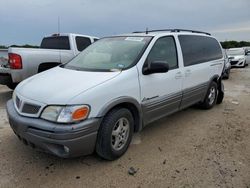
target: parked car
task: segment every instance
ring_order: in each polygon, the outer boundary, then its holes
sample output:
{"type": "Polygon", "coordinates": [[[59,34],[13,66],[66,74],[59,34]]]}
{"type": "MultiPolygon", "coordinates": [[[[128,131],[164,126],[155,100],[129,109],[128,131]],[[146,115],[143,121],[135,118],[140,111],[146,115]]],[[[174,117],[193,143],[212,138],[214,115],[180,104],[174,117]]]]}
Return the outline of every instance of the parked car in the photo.
{"type": "Polygon", "coordinates": [[[231,48],[227,50],[228,58],[229,56],[230,62],[232,67],[243,67],[243,69],[246,65],[246,53],[244,48],[231,48]]]}
{"type": "Polygon", "coordinates": [[[8,48],[9,63],[9,67],[0,68],[0,84],[7,85],[9,88],[14,89],[18,83],[27,78],[33,75],[49,69],[59,65],[60,64],[65,63],[69,61],[76,56],[84,49],[99,38],[96,37],[77,34],[56,34],[43,38],[41,43],[40,48],[8,48]]]}
{"type": "Polygon", "coordinates": [[[224,54],[224,66],[222,76],[223,79],[229,79],[231,67],[231,64],[227,54],[226,50],[223,50],[224,54]]]}
{"type": "Polygon", "coordinates": [[[222,49],[218,41],[207,33],[185,30],[176,29],[161,31],[149,31],[122,35],[103,38],[86,48],[83,52],[68,63],[54,68],[27,79],[19,84],[13,94],[13,99],[7,102],[7,111],[10,124],[15,133],[24,143],[44,150],[57,156],[66,158],[89,154],[96,151],[98,155],[107,160],[113,160],[123,155],[126,151],[131,141],[133,133],[140,131],[147,125],[163,117],[198,103],[203,109],[210,109],[217,103],[221,103],[224,95],[221,77],[224,64],[222,49]]]}

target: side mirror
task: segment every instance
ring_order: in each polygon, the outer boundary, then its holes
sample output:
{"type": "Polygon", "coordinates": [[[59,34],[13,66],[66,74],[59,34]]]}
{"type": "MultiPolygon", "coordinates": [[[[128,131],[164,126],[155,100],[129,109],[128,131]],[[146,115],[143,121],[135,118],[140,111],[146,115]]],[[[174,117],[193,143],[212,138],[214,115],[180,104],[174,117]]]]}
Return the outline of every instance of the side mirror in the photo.
{"type": "Polygon", "coordinates": [[[246,54],[246,56],[250,56],[250,51],[247,51],[246,54]]]}
{"type": "Polygon", "coordinates": [[[165,61],[152,61],[154,62],[149,62],[143,69],[143,74],[146,75],[157,73],[164,73],[168,72],[169,68],[169,66],[167,62],[165,61]]]}

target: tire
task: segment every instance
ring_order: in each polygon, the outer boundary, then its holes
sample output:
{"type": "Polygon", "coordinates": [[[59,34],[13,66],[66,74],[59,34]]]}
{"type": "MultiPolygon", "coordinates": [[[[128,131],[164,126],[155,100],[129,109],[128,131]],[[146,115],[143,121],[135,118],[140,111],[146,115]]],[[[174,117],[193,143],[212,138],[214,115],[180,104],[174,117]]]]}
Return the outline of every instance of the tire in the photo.
{"type": "Polygon", "coordinates": [[[226,76],[225,74],[224,79],[229,79],[230,71],[229,69],[226,73],[226,76]]]}
{"type": "Polygon", "coordinates": [[[223,77],[223,78],[227,80],[228,78],[229,80],[229,75],[228,74],[223,77]]]}
{"type": "Polygon", "coordinates": [[[203,109],[210,109],[215,105],[217,101],[218,93],[217,83],[213,81],[213,83],[212,81],[208,89],[206,96],[204,100],[200,105],[203,109]]]}
{"type": "Polygon", "coordinates": [[[18,84],[16,83],[10,83],[6,85],[8,86],[7,87],[12,90],[14,90],[18,84]]]}
{"type": "Polygon", "coordinates": [[[114,160],[118,158],[124,154],[127,150],[130,144],[134,130],[134,121],[133,116],[129,110],[125,108],[115,108],[109,112],[104,118],[102,122],[97,136],[96,151],[98,155],[104,159],[109,160],[114,160]]]}

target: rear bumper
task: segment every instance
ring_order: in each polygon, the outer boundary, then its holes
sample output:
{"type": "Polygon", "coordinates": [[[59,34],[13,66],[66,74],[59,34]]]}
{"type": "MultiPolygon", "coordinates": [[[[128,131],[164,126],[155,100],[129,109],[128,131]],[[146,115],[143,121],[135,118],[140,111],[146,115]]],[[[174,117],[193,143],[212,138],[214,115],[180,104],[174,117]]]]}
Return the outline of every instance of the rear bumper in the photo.
{"type": "Polygon", "coordinates": [[[26,144],[44,151],[55,155],[59,157],[65,158],[74,157],[91,154],[94,150],[97,136],[97,132],[101,121],[101,119],[97,118],[86,120],[77,124],[72,124],[62,125],[54,123],[49,122],[41,119],[24,117],[18,114],[15,109],[12,100],[7,101],[7,112],[9,120],[10,125],[14,132],[18,137],[21,140],[26,144]]]}

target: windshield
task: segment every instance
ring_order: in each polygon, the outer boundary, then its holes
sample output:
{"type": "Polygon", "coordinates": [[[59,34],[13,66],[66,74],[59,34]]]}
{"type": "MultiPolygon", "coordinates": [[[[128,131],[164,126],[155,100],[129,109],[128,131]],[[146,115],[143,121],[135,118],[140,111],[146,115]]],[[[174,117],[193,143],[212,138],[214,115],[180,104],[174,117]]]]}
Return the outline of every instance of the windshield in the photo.
{"type": "Polygon", "coordinates": [[[228,50],[227,53],[229,56],[232,55],[230,56],[234,55],[232,56],[239,55],[245,55],[245,51],[242,49],[239,49],[235,50],[228,50]]]}
{"type": "Polygon", "coordinates": [[[65,68],[81,70],[98,71],[119,71],[128,68],[134,64],[138,59],[143,52],[152,37],[136,37],[118,37],[104,38],[94,43],[87,48],[75,58],[64,66],[65,68]]]}

